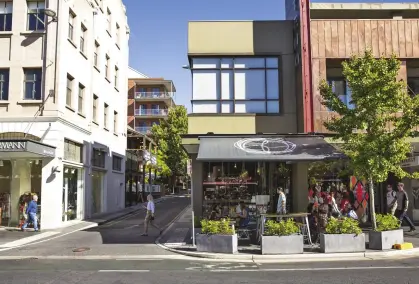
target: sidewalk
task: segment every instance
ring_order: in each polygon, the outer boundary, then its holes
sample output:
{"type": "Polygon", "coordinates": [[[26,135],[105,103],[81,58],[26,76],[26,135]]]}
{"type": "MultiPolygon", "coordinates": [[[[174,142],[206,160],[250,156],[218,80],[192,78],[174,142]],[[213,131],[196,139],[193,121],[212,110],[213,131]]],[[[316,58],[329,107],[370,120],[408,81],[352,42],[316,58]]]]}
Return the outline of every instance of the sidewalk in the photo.
{"type": "MultiPolygon", "coordinates": [[[[161,237],[157,239],[156,244],[170,251],[187,256],[211,259],[240,260],[292,262],[326,261],[346,259],[357,260],[368,260],[388,258],[398,258],[414,256],[419,256],[419,232],[407,233],[408,228],[404,226],[405,234],[405,242],[412,242],[414,249],[410,250],[399,250],[379,251],[366,249],[366,252],[358,253],[335,253],[329,254],[321,253],[318,246],[305,245],[304,254],[292,255],[261,255],[259,245],[249,245],[241,246],[241,241],[239,241],[239,252],[236,254],[221,254],[198,252],[192,244],[192,224],[191,207],[189,206],[172,225],[168,227],[161,237]]],[[[366,229],[366,242],[368,243],[368,232],[366,229]]],[[[199,229],[196,229],[195,234],[199,232],[199,229]]]]}

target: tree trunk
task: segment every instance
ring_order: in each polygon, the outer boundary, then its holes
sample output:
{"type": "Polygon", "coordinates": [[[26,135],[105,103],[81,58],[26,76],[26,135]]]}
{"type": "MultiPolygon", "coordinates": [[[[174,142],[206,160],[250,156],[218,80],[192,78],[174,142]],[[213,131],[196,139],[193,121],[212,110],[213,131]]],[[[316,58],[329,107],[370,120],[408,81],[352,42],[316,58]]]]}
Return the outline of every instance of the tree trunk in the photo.
{"type": "Polygon", "coordinates": [[[370,206],[370,212],[371,218],[372,228],[375,232],[377,226],[376,225],[375,206],[374,187],[372,178],[370,178],[368,179],[369,183],[369,188],[370,206]]]}

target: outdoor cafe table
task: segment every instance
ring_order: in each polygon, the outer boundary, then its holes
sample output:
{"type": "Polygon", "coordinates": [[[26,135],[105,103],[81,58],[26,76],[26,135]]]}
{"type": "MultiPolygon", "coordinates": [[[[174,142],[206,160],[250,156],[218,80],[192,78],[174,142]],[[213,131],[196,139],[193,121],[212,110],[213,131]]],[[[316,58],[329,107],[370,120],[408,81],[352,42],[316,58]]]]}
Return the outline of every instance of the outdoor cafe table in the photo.
{"type": "Polygon", "coordinates": [[[312,245],[311,234],[309,224],[308,217],[311,213],[292,213],[288,214],[260,214],[259,218],[258,219],[258,226],[257,224],[258,232],[258,237],[260,241],[264,232],[265,226],[265,222],[267,218],[301,218],[306,226],[307,228],[307,237],[310,245],[312,245]]]}

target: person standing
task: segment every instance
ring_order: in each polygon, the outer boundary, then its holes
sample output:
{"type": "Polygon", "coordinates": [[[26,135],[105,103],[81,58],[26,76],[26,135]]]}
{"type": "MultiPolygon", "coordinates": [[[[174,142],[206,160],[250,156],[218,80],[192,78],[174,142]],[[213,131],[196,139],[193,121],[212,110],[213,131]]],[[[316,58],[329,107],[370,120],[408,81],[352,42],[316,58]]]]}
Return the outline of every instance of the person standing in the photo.
{"type": "Polygon", "coordinates": [[[286,214],[286,196],[282,187],[278,187],[277,191],[278,195],[277,210],[277,214],[286,214]]]}
{"type": "Polygon", "coordinates": [[[407,214],[409,203],[408,195],[404,189],[404,184],[402,183],[398,183],[398,192],[396,193],[397,199],[397,205],[396,216],[401,222],[406,221],[410,227],[410,231],[408,232],[412,232],[416,230],[416,229],[413,223],[407,214]]]}
{"type": "Polygon", "coordinates": [[[27,227],[28,223],[32,222],[34,227],[35,232],[39,231],[38,226],[37,211],[38,205],[37,207],[38,196],[34,194],[33,199],[28,205],[26,209],[27,219],[26,217],[25,223],[22,225],[21,230],[24,231],[27,227]]]}
{"type": "Polygon", "coordinates": [[[148,231],[149,225],[150,225],[159,230],[161,235],[161,232],[159,228],[153,224],[155,211],[155,206],[154,202],[153,197],[150,193],[147,197],[147,209],[146,216],[144,222],[144,233],[140,236],[148,236],[148,231]]]}
{"type": "Polygon", "coordinates": [[[395,211],[397,207],[397,198],[396,193],[393,189],[392,185],[389,184],[387,187],[387,194],[386,198],[387,204],[387,213],[393,215],[395,214],[395,211]]]}

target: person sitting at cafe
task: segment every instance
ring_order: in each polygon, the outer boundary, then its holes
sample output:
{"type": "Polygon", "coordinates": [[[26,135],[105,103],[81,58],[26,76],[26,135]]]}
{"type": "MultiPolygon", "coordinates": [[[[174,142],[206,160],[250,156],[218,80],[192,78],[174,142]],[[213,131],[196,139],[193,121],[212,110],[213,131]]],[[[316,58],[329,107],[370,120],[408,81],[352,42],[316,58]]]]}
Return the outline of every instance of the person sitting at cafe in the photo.
{"type": "Polygon", "coordinates": [[[250,222],[250,221],[249,209],[246,204],[242,201],[241,203],[240,201],[241,211],[238,216],[239,220],[239,227],[247,227],[250,222]]]}

